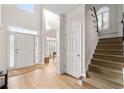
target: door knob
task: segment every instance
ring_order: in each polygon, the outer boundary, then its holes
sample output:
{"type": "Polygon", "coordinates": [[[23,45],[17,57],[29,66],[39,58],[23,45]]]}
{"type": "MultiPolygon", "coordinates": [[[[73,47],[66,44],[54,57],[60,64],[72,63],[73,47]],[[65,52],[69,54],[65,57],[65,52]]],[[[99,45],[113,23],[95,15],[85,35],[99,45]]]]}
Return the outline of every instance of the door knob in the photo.
{"type": "Polygon", "coordinates": [[[79,53],[77,56],[80,57],[79,53]]]}
{"type": "Polygon", "coordinates": [[[15,49],[15,53],[18,54],[19,49],[15,49]]]}
{"type": "Polygon", "coordinates": [[[15,49],[15,51],[19,51],[19,49],[15,49]]]}

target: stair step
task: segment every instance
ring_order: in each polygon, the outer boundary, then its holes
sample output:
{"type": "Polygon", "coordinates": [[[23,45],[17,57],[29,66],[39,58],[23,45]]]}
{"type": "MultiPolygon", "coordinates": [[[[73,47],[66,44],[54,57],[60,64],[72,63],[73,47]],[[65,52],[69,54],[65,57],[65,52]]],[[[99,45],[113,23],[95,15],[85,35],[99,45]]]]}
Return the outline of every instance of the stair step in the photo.
{"type": "Polygon", "coordinates": [[[100,38],[100,40],[111,39],[123,39],[123,37],[112,37],[108,38],[100,38]]]}
{"type": "Polygon", "coordinates": [[[123,55],[124,50],[123,52],[123,50],[118,50],[106,49],[97,49],[96,48],[95,53],[99,54],[103,54],[116,55],[123,55]]]}
{"type": "Polygon", "coordinates": [[[97,65],[95,65],[91,64],[90,66],[96,67],[101,69],[109,71],[120,74],[122,74],[124,73],[120,71],[122,70],[109,69],[111,68],[104,67],[97,65]]]}
{"type": "Polygon", "coordinates": [[[90,64],[89,67],[89,71],[93,71],[103,74],[107,75],[106,76],[110,75],[114,77],[122,78],[123,76],[123,71],[121,70],[114,69],[101,66],[94,64],[90,64]]]}
{"type": "MultiPolygon", "coordinates": [[[[107,76],[104,74],[103,74],[96,72],[92,71],[88,71],[87,74],[89,78],[94,78],[94,77],[99,79],[101,81],[104,81],[106,84],[107,85],[113,88],[122,88],[123,86],[123,78],[119,79],[121,78],[114,77],[110,75],[107,75],[107,76]]],[[[102,83],[103,83],[104,82],[102,82],[102,83]]]]}
{"type": "Polygon", "coordinates": [[[99,39],[99,41],[97,45],[95,50],[95,54],[93,54],[93,59],[91,59],[91,64],[89,66],[89,71],[87,72],[87,76],[90,78],[86,78],[86,82],[98,88],[123,88],[123,75],[124,59],[124,46],[122,37],[115,37],[111,38],[103,38],[99,39]]]}
{"type": "Polygon", "coordinates": [[[99,39],[99,42],[122,42],[123,41],[122,37],[115,37],[113,38],[105,38],[99,39]]]}
{"type": "Polygon", "coordinates": [[[99,78],[112,82],[122,85],[123,85],[123,78],[119,78],[111,76],[112,75],[107,75],[107,76],[104,74],[99,73],[94,71],[91,71],[87,72],[89,78],[91,75],[92,75],[99,78]]]}
{"type": "Polygon", "coordinates": [[[107,47],[123,47],[123,45],[98,45],[96,46],[107,47]]]}
{"type": "Polygon", "coordinates": [[[114,45],[119,46],[123,46],[123,42],[98,42],[98,45],[103,45],[114,46],[114,45]]]}
{"type": "Polygon", "coordinates": [[[104,82],[101,83],[100,81],[104,81],[97,78],[87,78],[83,81],[97,88],[102,89],[113,89],[113,88],[109,86],[104,82]]]}
{"type": "Polygon", "coordinates": [[[93,58],[101,59],[110,61],[119,62],[124,62],[124,56],[114,55],[101,54],[93,54],[93,58]]]}
{"type": "Polygon", "coordinates": [[[114,69],[122,70],[124,66],[124,63],[120,62],[109,61],[107,60],[97,59],[93,58],[95,59],[91,59],[92,64],[101,65],[99,66],[108,67],[114,69]]]}
{"type": "Polygon", "coordinates": [[[119,50],[123,50],[123,46],[106,46],[102,45],[98,45],[97,44],[96,49],[108,49],[119,50]]]}

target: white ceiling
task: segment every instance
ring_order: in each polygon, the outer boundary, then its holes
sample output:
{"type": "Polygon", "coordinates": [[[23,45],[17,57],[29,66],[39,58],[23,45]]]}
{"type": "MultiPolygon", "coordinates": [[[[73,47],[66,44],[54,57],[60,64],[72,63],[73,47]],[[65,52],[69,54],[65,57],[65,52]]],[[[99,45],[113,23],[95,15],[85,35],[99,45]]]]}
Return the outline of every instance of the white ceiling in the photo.
{"type": "Polygon", "coordinates": [[[41,7],[46,9],[58,15],[58,14],[63,13],[65,13],[74,8],[80,5],[81,4],[41,4],[41,7]]]}

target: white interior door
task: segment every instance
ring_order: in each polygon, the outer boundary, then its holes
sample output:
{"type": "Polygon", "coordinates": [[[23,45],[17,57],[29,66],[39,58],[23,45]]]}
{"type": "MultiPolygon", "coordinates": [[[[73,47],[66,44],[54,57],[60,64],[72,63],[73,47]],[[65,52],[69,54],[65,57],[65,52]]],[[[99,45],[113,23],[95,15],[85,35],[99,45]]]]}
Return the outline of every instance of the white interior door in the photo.
{"type": "Polygon", "coordinates": [[[66,64],[66,72],[71,75],[77,78],[81,75],[81,55],[80,57],[81,53],[81,38],[80,40],[81,36],[81,29],[80,25],[75,25],[75,26],[68,28],[65,34],[66,34],[65,37],[65,50],[66,64]]]}
{"type": "Polygon", "coordinates": [[[16,56],[16,61],[15,62],[16,68],[25,67],[30,66],[34,64],[34,57],[35,51],[34,53],[35,47],[34,45],[35,43],[34,39],[35,41],[34,36],[30,35],[22,34],[16,34],[16,39],[15,50],[16,54],[15,52],[16,56]]]}

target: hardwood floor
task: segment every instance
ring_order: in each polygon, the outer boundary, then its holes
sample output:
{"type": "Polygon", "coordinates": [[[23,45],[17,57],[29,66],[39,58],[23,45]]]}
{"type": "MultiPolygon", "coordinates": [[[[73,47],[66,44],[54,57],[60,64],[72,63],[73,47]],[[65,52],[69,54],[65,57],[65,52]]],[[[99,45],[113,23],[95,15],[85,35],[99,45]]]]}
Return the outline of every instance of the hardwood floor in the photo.
{"type": "Polygon", "coordinates": [[[35,65],[27,67],[20,68],[9,70],[8,77],[11,77],[19,75],[26,73],[32,72],[32,71],[40,69],[43,69],[44,66],[40,64],[35,64],[35,65]]]}
{"type": "MultiPolygon", "coordinates": [[[[78,81],[74,78],[70,76],[65,74],[66,75],[57,75],[55,72],[55,65],[51,64],[47,64],[49,65],[42,65],[42,68],[40,69],[34,70],[30,72],[21,74],[21,75],[14,76],[9,78],[8,81],[8,88],[11,89],[81,89],[92,88],[96,88],[92,86],[87,84],[87,83],[82,86],[81,86],[77,83],[78,81]]],[[[20,69],[18,70],[22,70],[24,69],[20,69]]]]}

